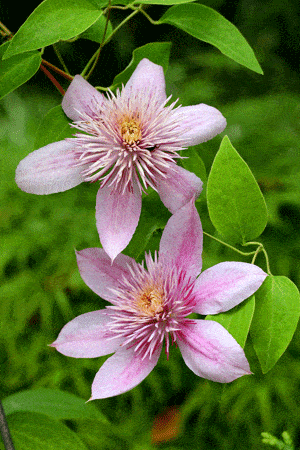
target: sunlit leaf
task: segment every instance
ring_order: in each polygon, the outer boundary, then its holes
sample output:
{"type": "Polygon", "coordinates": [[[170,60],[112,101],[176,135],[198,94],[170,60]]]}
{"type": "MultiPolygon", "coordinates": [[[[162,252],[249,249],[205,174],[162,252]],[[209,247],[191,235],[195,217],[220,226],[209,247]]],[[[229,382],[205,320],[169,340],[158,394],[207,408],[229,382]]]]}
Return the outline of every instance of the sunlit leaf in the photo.
{"type": "Polygon", "coordinates": [[[255,306],[255,296],[253,295],[243,302],[232,309],[226,312],[215,315],[210,315],[206,316],[206,320],[213,320],[221,324],[236,340],[244,348],[250,326],[253,317],[255,306]]]}
{"type": "Polygon", "coordinates": [[[149,43],[145,45],[134,50],[131,62],[129,64],[124,71],[123,71],[114,78],[113,84],[113,88],[119,87],[127,82],[134,71],[138,64],[143,58],[147,58],[154,63],[158,64],[162,66],[165,73],[168,67],[171,46],[171,42],[157,42],[153,43],[149,43]]]}
{"type": "Polygon", "coordinates": [[[50,110],[44,117],[37,130],[34,143],[34,150],[42,147],[51,143],[59,141],[72,136],[76,131],[75,129],[70,127],[69,123],[70,121],[64,113],[60,105],[58,105],[50,110]]]}
{"type": "Polygon", "coordinates": [[[250,331],[252,342],[262,368],[263,373],[268,372],[275,364],[284,352],[291,340],[296,329],[300,313],[300,297],[299,292],[295,284],[289,278],[282,276],[268,276],[261,287],[256,293],[256,307],[250,331]]]}
{"type": "Polygon", "coordinates": [[[41,57],[40,53],[36,51],[28,52],[28,53],[15,56],[7,60],[1,60],[3,55],[9,46],[9,41],[0,46],[0,99],[6,95],[14,90],[18,87],[26,82],[36,73],[39,68],[41,61],[41,57]]]}
{"type": "Polygon", "coordinates": [[[80,34],[86,30],[102,15],[103,11],[90,0],[55,0],[44,0],[31,14],[12,39],[4,57],[5,59],[17,54],[41,48],[57,42],[60,40],[66,40],[74,37],[80,34]]]}
{"type": "Polygon", "coordinates": [[[71,450],[87,450],[87,448],[75,433],[62,423],[44,415],[32,413],[16,413],[8,417],[8,424],[16,450],[71,450]]]}
{"type": "Polygon", "coordinates": [[[231,144],[229,138],[225,136],[213,163],[207,184],[207,200],[210,217],[213,224],[219,233],[220,233],[226,238],[234,242],[243,243],[255,238],[263,232],[267,222],[267,211],[264,199],[257,183],[250,169],[231,144]]]}
{"type": "Polygon", "coordinates": [[[44,414],[52,417],[56,419],[88,419],[99,420],[103,422],[109,422],[92,403],[85,403],[87,401],[67,392],[56,389],[44,388],[39,388],[37,389],[22,391],[11,395],[5,398],[2,402],[6,415],[9,415],[16,412],[31,412],[44,414]]]}
{"type": "Polygon", "coordinates": [[[199,4],[186,4],[174,6],[168,9],[158,22],[161,23],[167,23],[175,26],[190,34],[196,38],[209,43],[215,46],[225,55],[248,68],[258,73],[263,74],[262,70],[256,58],[252,49],[246,40],[235,26],[216,11],[206,6],[199,4]]]}

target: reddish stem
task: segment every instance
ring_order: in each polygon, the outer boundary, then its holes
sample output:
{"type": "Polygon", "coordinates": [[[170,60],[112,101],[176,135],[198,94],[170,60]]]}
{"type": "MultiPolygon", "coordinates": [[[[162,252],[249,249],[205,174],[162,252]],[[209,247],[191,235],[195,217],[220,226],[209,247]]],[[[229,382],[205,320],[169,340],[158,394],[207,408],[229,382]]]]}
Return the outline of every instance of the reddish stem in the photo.
{"type": "Polygon", "coordinates": [[[62,87],[51,73],[42,65],[41,63],[40,68],[51,81],[54,85],[59,91],[62,95],[66,94],[62,87]]]}
{"type": "Polygon", "coordinates": [[[42,64],[50,68],[57,73],[62,76],[66,79],[70,81],[72,81],[74,77],[73,77],[55,66],[47,61],[43,59],[42,60],[42,64]]]}

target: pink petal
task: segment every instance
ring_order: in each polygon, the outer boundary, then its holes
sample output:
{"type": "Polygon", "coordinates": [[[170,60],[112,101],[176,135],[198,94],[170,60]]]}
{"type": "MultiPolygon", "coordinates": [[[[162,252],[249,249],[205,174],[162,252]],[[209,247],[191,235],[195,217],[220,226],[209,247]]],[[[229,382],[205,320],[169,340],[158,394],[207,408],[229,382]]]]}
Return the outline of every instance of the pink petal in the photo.
{"type": "Polygon", "coordinates": [[[153,97],[161,103],[163,103],[166,99],[165,83],[165,79],[163,70],[162,66],[153,63],[146,58],[143,58],[139,63],[131,76],[121,94],[129,97],[136,92],[146,90],[149,98],[153,97]]]}
{"type": "Polygon", "coordinates": [[[54,347],[61,353],[67,356],[78,358],[93,358],[109,354],[114,352],[119,348],[122,343],[123,339],[117,338],[118,339],[112,338],[113,334],[108,330],[108,325],[111,320],[107,314],[107,310],[103,309],[98,311],[88,312],[77,317],[65,325],[62,329],[56,341],[50,345],[54,347]]]}
{"type": "Polygon", "coordinates": [[[197,375],[204,378],[222,383],[226,382],[230,382],[241,376],[251,373],[249,365],[243,350],[237,342],[223,326],[216,322],[208,320],[195,320],[196,323],[187,325],[182,332],[178,344],[185,362],[190,369],[197,375]]]}
{"type": "Polygon", "coordinates": [[[42,195],[60,192],[70,189],[84,181],[81,175],[82,170],[84,170],[84,166],[76,167],[75,153],[73,152],[74,144],[70,141],[63,140],[58,142],[53,143],[34,151],[22,160],[17,167],[16,172],[16,183],[24,192],[42,195]]]}
{"type": "Polygon", "coordinates": [[[192,200],[179,210],[169,219],[161,237],[159,253],[159,260],[163,259],[165,264],[174,264],[178,267],[184,270],[191,276],[195,277],[200,273],[202,265],[202,257],[201,259],[202,250],[203,234],[200,219],[193,200],[192,200]]]}
{"type": "Polygon", "coordinates": [[[76,253],[78,267],[82,278],[87,285],[97,294],[104,299],[112,303],[116,302],[115,294],[110,290],[118,288],[120,280],[124,277],[129,278],[130,276],[129,266],[136,263],[133,259],[126,255],[120,254],[116,257],[112,265],[110,258],[103,249],[97,248],[88,248],[76,253]]]}
{"type": "Polygon", "coordinates": [[[194,293],[196,297],[197,304],[194,312],[205,315],[208,314],[215,314],[229,310],[250,296],[260,287],[267,275],[264,271],[255,265],[241,262],[222,262],[204,271],[196,281],[195,286],[194,293]]]}
{"type": "Polygon", "coordinates": [[[226,126],[226,120],[220,112],[216,108],[203,104],[198,104],[198,105],[182,107],[174,111],[175,118],[177,114],[177,119],[179,123],[179,133],[184,142],[183,146],[187,147],[199,144],[208,141],[224,130],[226,126]]]}
{"type": "Polygon", "coordinates": [[[160,346],[152,355],[151,359],[147,358],[142,359],[140,355],[135,352],[133,348],[128,349],[124,348],[119,350],[104,363],[96,375],[92,385],[92,395],[91,400],[115,396],[121,394],[130,390],[143,381],[153,369],[157,363],[161,350],[160,346]]]}
{"type": "Polygon", "coordinates": [[[174,166],[169,172],[167,178],[156,176],[156,187],[160,197],[165,206],[169,209],[173,215],[177,210],[183,206],[194,197],[198,198],[202,190],[202,181],[193,173],[179,166],[174,166]]]}
{"type": "Polygon", "coordinates": [[[104,96],[99,92],[82,77],[80,75],[76,75],[71,83],[64,96],[62,103],[62,107],[66,115],[74,121],[82,120],[80,113],[83,112],[93,116],[96,108],[93,106],[96,104],[101,105],[104,100],[104,96]]]}
{"type": "Polygon", "coordinates": [[[131,239],[137,226],[139,220],[141,209],[141,195],[137,185],[134,183],[132,193],[127,188],[122,195],[108,186],[99,189],[96,202],[96,217],[97,227],[101,243],[106,253],[110,256],[112,260],[127,246],[131,239]]]}

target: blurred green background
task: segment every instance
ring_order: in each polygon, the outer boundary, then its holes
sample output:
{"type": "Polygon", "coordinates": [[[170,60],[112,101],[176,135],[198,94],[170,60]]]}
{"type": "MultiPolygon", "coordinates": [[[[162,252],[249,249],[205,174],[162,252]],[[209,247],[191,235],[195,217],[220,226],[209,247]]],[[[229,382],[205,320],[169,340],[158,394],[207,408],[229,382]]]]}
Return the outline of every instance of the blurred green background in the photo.
{"type": "MultiPolygon", "coordinates": [[[[265,75],[258,75],[236,64],[211,47],[169,26],[151,26],[142,15],[126,25],[103,51],[99,64],[90,80],[93,85],[109,86],[115,75],[129,63],[133,49],[151,41],[172,41],[171,61],[167,77],[167,91],[185,105],[203,102],[219,108],[228,121],[226,131],[233,144],[251,168],[265,196],[269,212],[269,223],[261,239],[269,254],[273,275],[286,275],[300,287],[300,161],[299,154],[300,120],[299,69],[300,5],[298,1],[244,0],[236,1],[209,0],[201,2],[217,10],[236,25],[254,49],[265,75]]],[[[105,303],[84,284],[78,273],[74,251],[99,245],[94,216],[97,185],[83,184],[67,192],[45,196],[30,195],[19,190],[13,180],[17,163],[32,150],[38,124],[47,111],[62,100],[43,73],[38,73],[25,85],[3,99],[0,105],[1,174],[0,207],[0,324],[0,379],[1,399],[17,391],[43,386],[60,388],[89,399],[92,379],[105,358],[77,360],[63,356],[47,345],[53,341],[65,323],[79,314],[104,307],[105,303]]],[[[279,435],[284,429],[290,432],[297,448],[300,444],[300,334],[298,329],[285,354],[267,375],[262,375],[249,342],[245,349],[256,375],[242,378],[226,386],[200,379],[186,367],[177,349],[172,348],[169,361],[162,355],[156,368],[141,385],[130,392],[117,397],[95,402],[113,423],[118,424],[118,436],[89,422],[71,423],[90,449],[147,449],[145,442],[152,439],[159,449],[264,449],[259,433],[266,431],[279,435]]],[[[73,44],[61,43],[60,48],[72,73],[79,72],[98,46],[81,39],[73,44]],[[82,59],[82,67],[76,68],[74,60],[82,59]]],[[[26,2],[16,18],[13,2],[1,1],[1,20],[14,33],[39,2],[26,2]]],[[[204,246],[204,268],[225,260],[239,259],[238,255],[205,237],[204,246]]],[[[219,136],[197,147],[208,172],[221,140],[219,136]]],[[[213,232],[203,194],[199,204],[204,231],[213,232]]],[[[157,20],[166,7],[149,7],[147,12],[157,20]]],[[[110,14],[114,25],[127,13],[118,11],[110,14]]],[[[51,49],[46,49],[45,58],[55,64],[59,64],[51,49]]],[[[149,245],[153,249],[159,241],[160,233],[156,233],[149,245]]],[[[265,270],[263,257],[257,261],[265,270]]]]}

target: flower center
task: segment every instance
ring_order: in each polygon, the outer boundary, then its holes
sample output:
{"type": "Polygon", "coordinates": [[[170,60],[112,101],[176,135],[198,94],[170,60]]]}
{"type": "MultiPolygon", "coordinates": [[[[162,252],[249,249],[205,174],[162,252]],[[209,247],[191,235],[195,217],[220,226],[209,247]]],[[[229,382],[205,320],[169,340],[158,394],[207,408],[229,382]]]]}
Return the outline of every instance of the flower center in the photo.
{"type": "Polygon", "coordinates": [[[127,145],[131,146],[135,144],[138,144],[142,137],[141,128],[140,129],[140,124],[137,120],[133,119],[130,119],[126,118],[121,124],[121,134],[124,144],[127,145]]]}
{"type": "Polygon", "coordinates": [[[150,289],[142,293],[137,300],[137,306],[140,311],[148,316],[154,316],[154,315],[163,311],[163,305],[162,307],[163,299],[163,291],[155,288],[154,289],[150,289]]]}

